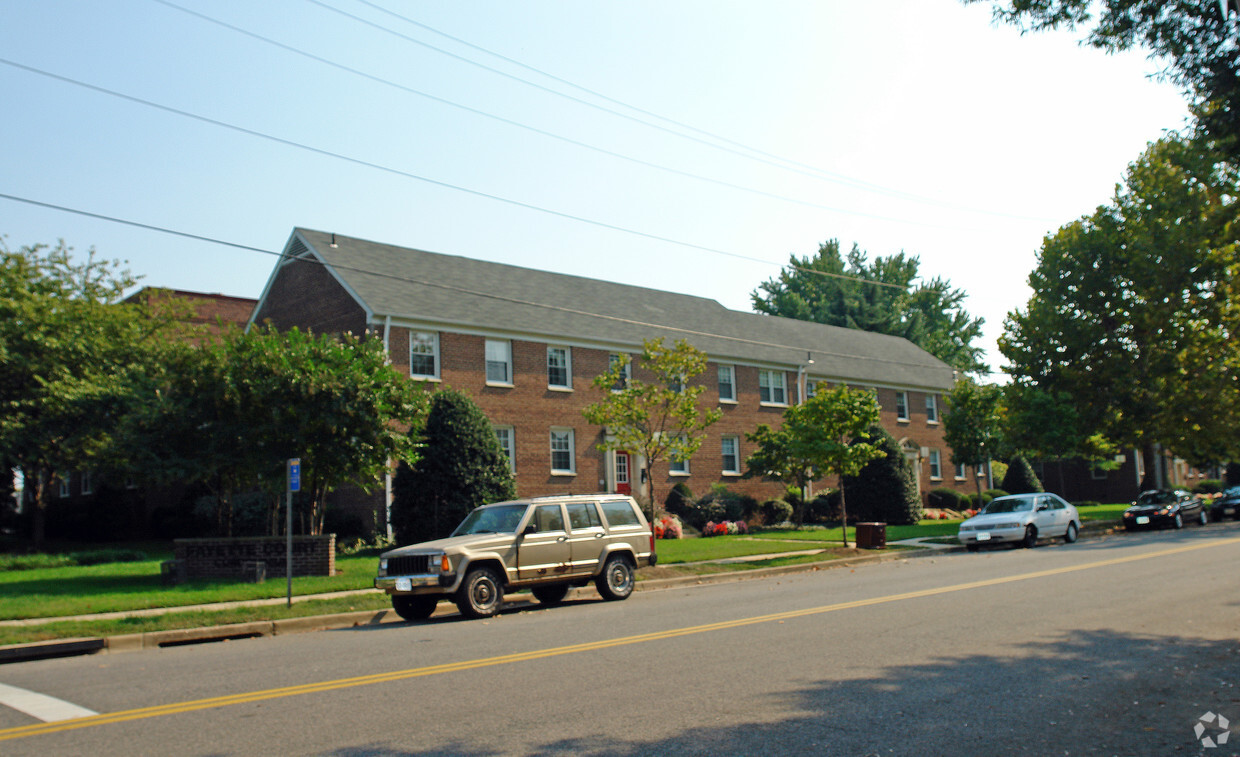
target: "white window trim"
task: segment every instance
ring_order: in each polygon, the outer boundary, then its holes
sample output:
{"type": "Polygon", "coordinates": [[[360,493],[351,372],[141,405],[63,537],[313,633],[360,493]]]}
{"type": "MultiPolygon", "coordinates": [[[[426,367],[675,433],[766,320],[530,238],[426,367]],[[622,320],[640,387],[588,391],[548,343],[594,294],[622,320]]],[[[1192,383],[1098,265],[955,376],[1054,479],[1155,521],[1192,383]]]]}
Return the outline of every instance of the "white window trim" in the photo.
{"type": "Polygon", "coordinates": [[[569,392],[573,391],[572,386],[573,380],[571,347],[564,346],[548,345],[547,352],[548,389],[552,391],[564,391],[569,392]],[[552,384],[550,378],[550,372],[551,368],[550,359],[553,350],[563,350],[565,359],[565,367],[566,383],[562,385],[558,384],[552,384]]]}
{"type": "Polygon", "coordinates": [[[957,464],[955,467],[955,480],[959,481],[963,481],[967,479],[967,467],[963,464],[957,464]]]}
{"type": "Polygon", "coordinates": [[[62,473],[57,475],[59,484],[58,489],[60,499],[61,498],[67,498],[71,496],[71,490],[70,486],[71,478],[71,473],[62,473]]]}
{"type": "Polygon", "coordinates": [[[620,359],[629,358],[624,366],[622,382],[623,386],[617,389],[613,384],[611,390],[614,393],[618,393],[624,390],[628,385],[632,378],[632,361],[631,356],[628,356],[623,353],[610,353],[608,360],[608,372],[612,369],[614,362],[613,358],[620,359]]]}
{"type": "MultiPolygon", "coordinates": [[[[509,444],[509,448],[505,449],[502,443],[500,445],[508,459],[510,472],[516,474],[515,457],[515,428],[510,425],[501,425],[493,425],[493,431],[497,432],[506,430],[509,444]]],[[[498,442],[498,433],[496,436],[498,442]]]]}
{"type": "Polygon", "coordinates": [[[759,394],[761,406],[778,407],[788,407],[788,397],[786,375],[784,371],[775,369],[759,369],[759,394]],[[762,387],[763,376],[768,376],[772,377],[779,376],[778,387],[772,385],[767,387],[773,397],[775,388],[780,388],[783,397],[783,401],[769,400],[761,400],[762,387]]]}
{"type": "Polygon", "coordinates": [[[927,422],[930,425],[935,425],[939,424],[939,413],[937,405],[937,396],[934,394],[926,394],[927,422]],[[930,411],[933,407],[934,417],[930,417],[930,411]]]}
{"type": "Polygon", "coordinates": [[[551,475],[576,475],[575,462],[575,434],[573,428],[552,427],[549,431],[548,439],[549,449],[551,453],[551,475]],[[555,468],[555,449],[552,435],[557,433],[562,434],[567,434],[568,438],[570,468],[566,469],[559,469],[555,468]]]}
{"type": "Polygon", "coordinates": [[[942,481],[942,463],[940,450],[935,449],[931,449],[928,458],[928,466],[931,481],[942,481]]]}
{"type": "Polygon", "coordinates": [[[440,345],[440,337],[439,332],[410,331],[409,338],[409,370],[411,378],[435,381],[439,381],[441,374],[440,345]],[[414,352],[416,337],[420,335],[428,335],[432,337],[431,343],[432,349],[430,354],[434,363],[434,374],[413,373],[413,358],[415,354],[425,354],[414,352]]]}
{"type": "Polygon", "coordinates": [[[82,495],[89,495],[94,493],[93,477],[91,471],[83,471],[80,475],[80,490],[82,495]]]}
{"type": "MultiPolygon", "coordinates": [[[[681,476],[686,477],[691,475],[690,466],[690,458],[679,461],[669,455],[669,476],[681,476]],[[671,466],[678,464],[683,465],[683,470],[677,470],[671,466]]],[[[679,436],[680,440],[685,441],[686,437],[683,434],[679,436]]]]}
{"type": "MultiPolygon", "coordinates": [[[[731,387],[731,397],[723,397],[720,392],[719,401],[722,404],[738,404],[735,366],[730,364],[721,364],[717,366],[718,370],[722,370],[726,369],[730,376],[729,386],[731,387]]],[[[718,371],[716,372],[717,390],[721,384],[718,380],[718,371]]]]}
{"type": "Polygon", "coordinates": [[[721,437],[721,474],[727,476],[737,476],[741,475],[740,436],[728,434],[721,437]],[[733,439],[734,456],[736,461],[736,468],[732,470],[723,468],[724,460],[723,446],[724,440],[733,439]]]}
{"type": "Polygon", "coordinates": [[[904,423],[908,423],[910,419],[909,398],[907,391],[897,390],[896,395],[895,411],[898,422],[904,423]],[[903,412],[901,415],[901,404],[903,407],[903,412]],[[903,403],[899,402],[903,398],[903,403]]]}
{"type": "Polygon", "coordinates": [[[513,378],[513,352],[511,340],[489,339],[484,339],[484,372],[487,386],[510,387],[514,387],[513,378]],[[487,347],[493,343],[498,344],[505,345],[506,349],[505,370],[508,377],[507,381],[490,380],[487,370],[489,363],[493,362],[487,354],[487,347]]]}

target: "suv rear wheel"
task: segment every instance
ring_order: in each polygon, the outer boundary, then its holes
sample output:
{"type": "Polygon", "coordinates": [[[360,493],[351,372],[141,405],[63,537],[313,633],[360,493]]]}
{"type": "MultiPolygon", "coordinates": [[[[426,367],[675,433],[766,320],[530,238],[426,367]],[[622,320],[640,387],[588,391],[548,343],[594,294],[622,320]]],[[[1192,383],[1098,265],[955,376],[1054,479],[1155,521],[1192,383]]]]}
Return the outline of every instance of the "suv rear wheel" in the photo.
{"type": "Polygon", "coordinates": [[[627,599],[634,589],[634,569],[629,559],[623,555],[613,555],[607,559],[602,572],[596,580],[596,587],[600,595],[607,601],[627,599]]]}
{"type": "Polygon", "coordinates": [[[480,618],[491,617],[497,613],[502,603],[503,590],[497,573],[491,568],[483,566],[471,569],[459,588],[455,601],[461,613],[469,618],[480,618]]]}

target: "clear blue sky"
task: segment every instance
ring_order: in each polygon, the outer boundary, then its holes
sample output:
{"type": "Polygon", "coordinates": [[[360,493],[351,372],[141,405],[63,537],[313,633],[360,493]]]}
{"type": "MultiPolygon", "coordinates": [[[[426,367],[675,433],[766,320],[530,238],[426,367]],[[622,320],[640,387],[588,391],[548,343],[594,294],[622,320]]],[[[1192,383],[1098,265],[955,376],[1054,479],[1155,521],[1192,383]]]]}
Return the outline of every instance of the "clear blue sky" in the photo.
{"type": "MultiPolygon", "coordinates": [[[[0,59],[436,182],[432,183],[241,133],[1,64],[0,192],[277,251],[297,225],[400,245],[711,297],[734,309],[749,310],[749,294],[793,254],[810,254],[828,237],[882,255],[903,251],[921,257],[923,276],[943,276],[969,293],[969,312],[984,317],[991,361],[1004,315],[1028,300],[1026,281],[1044,234],[1106,202],[1126,167],[1152,139],[1184,124],[1186,105],[1174,87],[1147,78],[1158,66],[1138,52],[1114,57],[1080,47],[1072,33],[1026,35],[991,23],[989,8],[947,0],[711,2],[422,2],[338,0],[174,1],[182,7],[375,78],[364,78],[151,0],[44,0],[0,3],[0,59]],[[498,197],[602,224],[596,225],[481,196],[498,197]]],[[[126,260],[148,285],[258,297],[275,258],[0,199],[0,230],[11,247],[63,238],[78,250],[126,260]]]]}

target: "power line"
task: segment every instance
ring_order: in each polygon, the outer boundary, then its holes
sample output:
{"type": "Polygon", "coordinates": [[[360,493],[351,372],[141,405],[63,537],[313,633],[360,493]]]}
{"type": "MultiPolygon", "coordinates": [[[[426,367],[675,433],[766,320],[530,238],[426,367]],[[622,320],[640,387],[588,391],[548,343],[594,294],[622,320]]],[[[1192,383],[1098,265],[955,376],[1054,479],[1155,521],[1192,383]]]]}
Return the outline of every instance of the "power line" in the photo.
{"type": "MultiPolygon", "coordinates": [[[[779,265],[770,261],[734,252],[662,236],[535,205],[530,203],[465,187],[317,147],[169,106],[29,66],[0,57],[0,63],[22,70],[93,91],[222,128],[387,173],[538,212],[643,238],[743,260],[770,265],[779,265]]],[[[894,288],[903,291],[906,287],[895,284],[811,269],[796,267],[800,270],[828,277],[894,288]]]]}
{"type": "MultiPolygon", "coordinates": [[[[827,351],[820,348],[780,344],[650,322],[587,311],[496,294],[438,282],[396,275],[385,271],[376,271],[345,264],[334,264],[333,268],[400,282],[414,284],[536,308],[595,318],[647,328],[668,330],[691,335],[708,337],[755,346],[811,352],[823,356],[847,358],[914,367],[942,368],[938,365],[827,351]]],[[[182,231],[4,193],[0,193],[0,198],[77,215],[223,246],[284,258],[284,253],[207,236],[182,231]]],[[[326,263],[317,257],[309,262],[326,267],[326,263]]]]}
{"type": "Polygon", "coordinates": [[[151,0],[157,3],[280,49],[374,82],[476,115],[598,153],[683,177],[808,207],[882,220],[940,228],[949,228],[941,225],[917,222],[858,211],[854,211],[788,196],[709,177],[642,159],[568,137],[422,91],[303,50],[166,0],[151,0]]]}
{"type": "Polygon", "coordinates": [[[869,182],[765,151],[625,102],[455,36],[446,33],[367,0],[356,0],[361,4],[447,39],[606,101],[754,154],[749,155],[597,105],[447,51],[328,5],[320,0],[306,1],[425,48],[495,74],[627,120],[745,158],[821,180],[825,180],[884,195],[941,207],[999,217],[1043,221],[1048,219],[964,206],[869,182]]]}

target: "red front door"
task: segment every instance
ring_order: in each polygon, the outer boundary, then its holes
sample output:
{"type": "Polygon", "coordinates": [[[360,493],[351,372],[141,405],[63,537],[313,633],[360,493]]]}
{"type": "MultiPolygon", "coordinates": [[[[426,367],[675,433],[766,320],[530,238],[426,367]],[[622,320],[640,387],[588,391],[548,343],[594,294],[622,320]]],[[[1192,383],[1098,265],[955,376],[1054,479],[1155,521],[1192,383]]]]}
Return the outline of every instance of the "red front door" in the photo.
{"type": "Polygon", "coordinates": [[[615,487],[616,493],[625,494],[631,494],[630,475],[630,457],[629,453],[622,451],[615,452],[616,475],[615,480],[615,487]]]}

